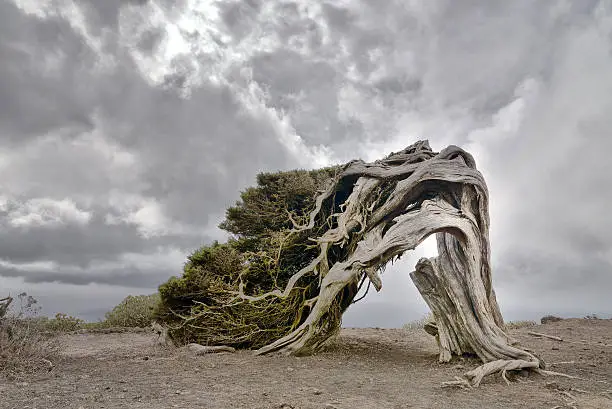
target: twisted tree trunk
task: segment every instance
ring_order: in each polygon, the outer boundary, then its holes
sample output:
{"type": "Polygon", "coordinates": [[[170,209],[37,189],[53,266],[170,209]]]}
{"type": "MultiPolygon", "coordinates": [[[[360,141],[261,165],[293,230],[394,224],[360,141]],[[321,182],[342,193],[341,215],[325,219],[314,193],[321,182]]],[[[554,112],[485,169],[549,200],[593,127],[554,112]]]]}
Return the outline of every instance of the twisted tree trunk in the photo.
{"type": "Polygon", "coordinates": [[[434,333],[438,341],[440,362],[448,362],[454,354],[475,353],[485,364],[477,371],[467,374],[469,385],[477,385],[484,375],[492,372],[543,366],[543,362],[530,352],[512,346],[512,341],[504,331],[504,324],[492,286],[490,263],[488,199],[487,187],[470,154],[453,145],[438,153],[433,153],[426,141],[421,141],[374,164],[355,161],[347,164],[333,185],[316,199],[317,207],[311,214],[308,225],[294,227],[297,232],[312,229],[322,208],[333,203],[338,193],[350,190],[348,197],[341,205],[332,228],[315,239],[320,248],[319,257],[297,274],[284,292],[269,293],[256,298],[286,295],[300,276],[314,272],[320,275],[321,283],[319,296],[309,301],[310,313],[296,330],[257,351],[261,354],[277,351],[294,354],[308,354],[321,347],[340,327],[341,302],[346,288],[355,286],[365,274],[379,290],[382,282],[378,273],[387,262],[414,248],[432,234],[436,234],[439,256],[431,259],[421,259],[411,274],[412,279],[435,316],[434,333]],[[336,246],[344,250],[343,259],[330,261],[330,249],[336,246]]]}
{"type": "Polygon", "coordinates": [[[13,299],[13,298],[9,296],[0,300],[0,321],[4,318],[8,311],[11,303],[12,303],[13,299]]]}

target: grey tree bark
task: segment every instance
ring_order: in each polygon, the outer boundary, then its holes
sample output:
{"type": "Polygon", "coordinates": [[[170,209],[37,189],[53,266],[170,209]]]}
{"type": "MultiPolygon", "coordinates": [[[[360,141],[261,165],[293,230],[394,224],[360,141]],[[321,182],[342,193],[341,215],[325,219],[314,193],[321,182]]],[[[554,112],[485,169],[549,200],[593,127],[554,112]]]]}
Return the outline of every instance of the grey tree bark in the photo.
{"type": "Polygon", "coordinates": [[[11,304],[13,300],[13,298],[9,296],[9,297],[4,298],[0,299],[0,320],[2,320],[7,313],[11,304]]]}
{"type": "Polygon", "coordinates": [[[257,297],[241,296],[250,299],[287,295],[301,276],[314,272],[320,275],[320,294],[308,302],[311,307],[308,317],[295,331],[256,351],[261,354],[277,351],[297,355],[308,354],[318,349],[339,330],[340,320],[329,320],[329,314],[339,314],[335,306],[344,288],[355,285],[365,274],[378,291],[383,283],[378,273],[390,261],[417,246],[430,235],[436,234],[439,257],[419,260],[411,278],[433,312],[435,323],[429,330],[435,334],[439,348],[439,361],[448,362],[454,354],[475,353],[485,365],[465,375],[468,380],[454,381],[449,384],[477,385],[485,374],[496,372],[525,368],[543,368],[544,363],[532,353],[514,346],[504,329],[504,323],[492,285],[490,261],[488,198],[487,186],[471,155],[453,145],[438,153],[432,151],[427,141],[420,141],[409,147],[373,163],[354,161],[348,164],[327,191],[320,194],[308,223],[302,226],[295,224],[294,231],[312,230],[321,208],[341,190],[351,189],[351,193],[341,206],[342,212],[335,215],[336,224],[319,237],[314,238],[320,249],[319,257],[295,275],[284,291],[277,291],[257,297]],[[333,246],[350,249],[343,260],[330,264],[328,253],[333,246]]]}

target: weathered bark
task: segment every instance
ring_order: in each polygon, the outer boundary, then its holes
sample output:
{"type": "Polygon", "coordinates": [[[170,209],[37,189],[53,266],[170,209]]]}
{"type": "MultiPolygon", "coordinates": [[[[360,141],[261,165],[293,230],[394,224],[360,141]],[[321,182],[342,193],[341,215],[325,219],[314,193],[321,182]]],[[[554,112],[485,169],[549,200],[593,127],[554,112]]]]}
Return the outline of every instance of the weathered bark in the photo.
{"type": "Polygon", "coordinates": [[[13,298],[9,296],[0,300],[0,321],[6,315],[13,300],[13,298]]]}
{"type": "MultiPolygon", "coordinates": [[[[319,296],[310,301],[312,307],[308,316],[296,330],[257,351],[261,354],[276,351],[294,354],[308,354],[319,348],[340,328],[340,316],[330,320],[330,314],[339,314],[335,306],[344,288],[355,285],[366,274],[378,291],[382,284],[378,271],[389,261],[414,248],[432,234],[436,234],[439,257],[420,260],[411,277],[435,316],[435,325],[430,325],[429,331],[437,334],[441,362],[448,362],[454,354],[474,353],[485,363],[498,362],[483,367],[481,371],[467,374],[470,384],[478,384],[484,375],[492,372],[544,366],[542,362],[531,353],[515,347],[504,331],[504,324],[492,285],[490,265],[488,191],[482,175],[476,170],[475,161],[468,153],[452,145],[436,155],[426,141],[421,141],[382,160],[367,164],[357,160],[348,164],[333,185],[318,197],[308,224],[294,227],[297,232],[313,229],[317,215],[326,203],[334,199],[334,191],[352,189],[335,220],[335,226],[316,239],[320,249],[319,256],[295,276],[314,272],[320,274],[321,283],[319,296]],[[328,254],[333,246],[349,249],[344,259],[329,263],[328,254]]],[[[297,280],[291,282],[284,291],[276,291],[256,298],[287,295],[297,280]]],[[[251,298],[241,291],[240,297],[251,298]]]]}

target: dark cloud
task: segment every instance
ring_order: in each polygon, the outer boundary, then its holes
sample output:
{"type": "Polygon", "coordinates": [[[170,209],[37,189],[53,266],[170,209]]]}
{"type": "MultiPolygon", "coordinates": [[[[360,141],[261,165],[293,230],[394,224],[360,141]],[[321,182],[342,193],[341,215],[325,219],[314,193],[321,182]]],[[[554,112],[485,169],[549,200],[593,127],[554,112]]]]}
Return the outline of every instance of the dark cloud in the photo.
{"type": "Polygon", "coordinates": [[[137,45],[139,49],[148,54],[153,54],[161,42],[165,38],[165,34],[161,30],[157,30],[153,29],[148,31],[143,34],[139,40],[137,45]]]}
{"type": "MultiPolygon", "coordinates": [[[[37,14],[12,1],[0,2],[0,265],[0,277],[27,288],[91,287],[110,300],[105,286],[154,288],[158,282],[180,270],[185,253],[221,234],[214,229],[225,209],[260,171],[320,165],[362,157],[372,159],[426,137],[437,150],[452,142],[473,151],[491,189],[493,265],[502,300],[515,315],[521,308],[534,314],[542,309],[538,299],[560,308],[572,290],[581,303],[589,292],[610,287],[612,261],[611,224],[605,217],[612,193],[608,179],[612,99],[611,60],[612,12],[604,1],[554,2],[431,1],[406,3],[365,1],[308,4],[257,0],[224,2],[80,0],[70,10],[42,1],[37,14]],[[523,308],[513,300],[522,287],[534,289],[523,308]],[[163,260],[163,254],[173,254],[161,268],[148,260],[163,260]]],[[[411,284],[403,273],[389,280],[367,319],[365,310],[352,309],[351,324],[372,322],[402,303],[402,293],[388,289],[411,284]]],[[[47,300],[52,304],[65,292],[57,290],[47,300]]],[[[407,309],[383,325],[396,325],[407,309]]]]}
{"type": "Polygon", "coordinates": [[[261,8],[261,2],[256,0],[245,0],[247,1],[229,2],[220,4],[221,16],[224,23],[232,33],[235,39],[239,41],[251,32],[256,25],[257,21],[257,16],[261,8]]]}
{"type": "Polygon", "coordinates": [[[356,17],[352,11],[348,9],[340,7],[335,6],[332,4],[326,3],[321,7],[323,7],[324,15],[330,26],[334,27],[337,31],[349,32],[352,28],[356,20],[356,17]]]}
{"type": "Polygon", "coordinates": [[[117,261],[122,254],[127,253],[147,254],[154,251],[160,247],[171,247],[191,251],[199,244],[208,238],[203,234],[198,237],[187,234],[165,234],[155,237],[144,238],[136,225],[130,223],[108,224],[105,219],[106,214],[95,213],[88,224],[65,224],[57,226],[17,227],[4,226],[0,235],[0,259],[9,260],[15,263],[29,263],[38,261],[55,262],[63,266],[87,268],[98,262],[105,261],[117,261]]]}
{"type": "MultiPolygon", "coordinates": [[[[252,182],[257,171],[289,167],[288,153],[278,140],[279,130],[265,118],[259,117],[225,85],[215,85],[205,82],[185,99],[176,89],[156,86],[143,77],[134,58],[125,50],[118,49],[110,58],[116,62],[112,68],[98,69],[99,55],[67,20],[57,17],[42,19],[26,15],[10,3],[1,3],[0,54],[3,62],[0,72],[1,144],[13,146],[10,174],[5,174],[2,194],[10,199],[1,215],[2,226],[0,259],[14,263],[55,262],[62,268],[76,266],[87,268],[78,282],[96,282],[96,265],[102,262],[118,261],[124,253],[148,254],[165,245],[188,253],[210,239],[205,230],[218,222],[217,217],[237,196],[238,190],[252,182]],[[73,197],[79,210],[92,215],[87,223],[57,223],[53,225],[12,226],[12,218],[31,201],[41,198],[58,201],[73,197]],[[169,229],[147,237],[139,221],[127,220],[149,202],[157,204],[169,229]],[[51,69],[43,63],[50,59],[51,69]]],[[[113,25],[119,11],[118,3],[106,4],[97,9],[101,16],[97,25],[113,25]]],[[[59,272],[41,272],[27,282],[46,280],[76,283],[77,279],[59,272]]],[[[134,282],[130,274],[105,274],[102,282],[120,285],[134,282]]],[[[144,214],[145,222],[156,223],[157,214],[144,214]]],[[[181,270],[180,264],[172,271],[165,271],[166,277],[181,270]]],[[[153,273],[151,280],[158,281],[162,275],[153,273]]]]}
{"type": "Polygon", "coordinates": [[[1,2],[0,7],[0,76],[0,130],[2,143],[21,143],[64,127],[73,127],[83,132],[92,128],[91,112],[87,108],[93,96],[84,85],[86,75],[84,71],[95,60],[95,54],[85,45],[81,36],[74,32],[67,21],[57,18],[42,20],[25,15],[10,2],[1,2]]]}
{"type": "MultiPolygon", "coordinates": [[[[88,26],[94,35],[100,35],[102,29],[109,28],[117,31],[121,9],[126,6],[144,6],[152,2],[149,0],[106,0],[101,2],[94,0],[77,0],[75,3],[81,6],[88,21],[88,26]]],[[[185,3],[183,1],[175,1],[175,7],[185,3]]]]}
{"type": "Polygon", "coordinates": [[[156,288],[169,277],[173,275],[179,275],[181,270],[177,271],[165,269],[148,268],[144,270],[135,266],[128,265],[107,270],[104,270],[100,267],[94,265],[91,270],[75,270],[71,272],[63,272],[62,269],[55,271],[26,271],[15,269],[0,268],[0,276],[5,277],[18,277],[23,278],[25,284],[43,284],[56,283],[70,285],[83,286],[93,284],[119,285],[123,287],[134,288],[156,288]]]}

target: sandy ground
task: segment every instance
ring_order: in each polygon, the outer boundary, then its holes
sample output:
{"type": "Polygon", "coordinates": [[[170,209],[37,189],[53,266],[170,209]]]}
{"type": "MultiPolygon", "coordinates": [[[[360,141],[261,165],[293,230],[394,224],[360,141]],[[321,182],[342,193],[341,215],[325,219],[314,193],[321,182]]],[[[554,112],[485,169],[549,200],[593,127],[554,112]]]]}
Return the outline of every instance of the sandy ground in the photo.
{"type": "Polygon", "coordinates": [[[564,320],[559,322],[511,331],[516,338],[544,358],[554,369],[586,380],[537,376],[520,377],[508,387],[499,376],[490,377],[477,390],[441,389],[440,384],[476,366],[477,361],[460,359],[450,364],[438,364],[434,340],[421,330],[345,329],[326,351],[310,357],[256,356],[247,351],[193,357],[183,349],[165,349],[155,344],[156,335],[145,333],[80,334],[62,337],[62,357],[51,372],[23,382],[0,380],[0,408],[56,409],[125,408],[165,409],[170,408],[324,408],[331,409],[368,408],[500,408],[564,408],[601,409],[612,408],[612,320],[564,320]],[[561,337],[563,342],[529,336],[526,331],[536,331],[561,337]]]}

